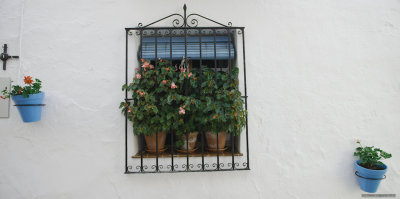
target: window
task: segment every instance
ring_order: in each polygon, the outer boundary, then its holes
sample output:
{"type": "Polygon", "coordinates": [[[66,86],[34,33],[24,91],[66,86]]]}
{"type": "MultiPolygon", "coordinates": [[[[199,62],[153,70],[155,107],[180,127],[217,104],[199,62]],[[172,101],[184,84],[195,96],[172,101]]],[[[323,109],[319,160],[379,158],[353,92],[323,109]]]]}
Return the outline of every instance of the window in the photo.
{"type": "MultiPolygon", "coordinates": [[[[244,43],[244,28],[227,26],[197,14],[186,15],[186,6],[184,6],[184,15],[173,14],[163,19],[174,17],[179,17],[173,20],[173,27],[153,27],[152,25],[161,21],[157,21],[146,26],[141,26],[134,28],[126,28],[126,86],[130,83],[128,79],[133,76],[128,67],[131,57],[128,49],[137,49],[136,60],[149,60],[157,69],[158,58],[168,60],[170,67],[183,66],[189,70],[200,75],[200,86],[204,81],[202,75],[207,74],[203,71],[210,71],[215,77],[215,84],[225,85],[223,81],[229,81],[237,68],[242,67],[239,71],[239,82],[243,83],[237,88],[244,95],[239,96],[243,102],[243,109],[247,111],[247,98],[245,70],[244,43]],[[220,26],[212,27],[198,27],[198,22],[195,16],[215,23],[220,26]],[[217,76],[222,74],[221,81],[217,76]]],[[[158,131],[150,136],[132,134],[133,129],[130,124],[128,109],[125,109],[125,173],[189,172],[236,170],[249,170],[249,149],[248,138],[247,115],[243,115],[245,123],[242,134],[219,132],[209,133],[205,130],[200,128],[198,132],[185,132],[181,135],[174,132],[163,133],[158,131]],[[152,151],[149,139],[155,139],[154,148],[152,151]],[[215,150],[212,146],[211,142],[215,142],[215,150]],[[160,145],[165,139],[165,145],[160,145]],[[178,142],[183,142],[180,148],[178,142]]],[[[127,89],[125,93],[125,102],[130,105],[135,99],[128,97],[132,94],[127,89]]],[[[201,86],[191,93],[204,93],[201,86]]],[[[193,118],[185,118],[185,122],[190,122],[193,118]]],[[[219,117],[217,113],[213,118],[219,117]]],[[[229,109],[230,107],[225,105],[229,109]]]]}

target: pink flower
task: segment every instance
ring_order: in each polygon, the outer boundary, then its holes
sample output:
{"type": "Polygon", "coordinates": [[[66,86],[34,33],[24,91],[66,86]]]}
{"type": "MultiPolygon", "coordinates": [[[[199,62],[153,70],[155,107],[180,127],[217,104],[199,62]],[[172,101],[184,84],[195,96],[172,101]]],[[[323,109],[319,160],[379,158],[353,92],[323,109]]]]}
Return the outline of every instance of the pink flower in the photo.
{"type": "Polygon", "coordinates": [[[171,84],[171,89],[176,89],[177,87],[173,81],[171,84]]]}
{"type": "Polygon", "coordinates": [[[239,116],[238,115],[237,112],[234,113],[235,117],[239,116]]]}
{"type": "Polygon", "coordinates": [[[153,107],[149,105],[148,108],[151,109],[153,107]]]}
{"type": "Polygon", "coordinates": [[[176,64],[175,67],[175,71],[179,70],[178,69],[176,64]]]}
{"type": "Polygon", "coordinates": [[[167,71],[171,70],[167,67],[167,68],[164,69],[167,71]]]}
{"type": "Polygon", "coordinates": [[[154,69],[154,66],[150,64],[149,67],[150,69],[154,69]]]}
{"type": "Polygon", "coordinates": [[[148,61],[145,61],[142,66],[142,67],[144,70],[145,72],[147,67],[148,68],[150,65],[148,61]]]}
{"type": "Polygon", "coordinates": [[[216,119],[217,118],[217,114],[213,116],[213,119],[216,119]]]}
{"type": "Polygon", "coordinates": [[[139,69],[140,68],[135,68],[136,73],[139,69]]]}
{"type": "Polygon", "coordinates": [[[185,114],[184,106],[183,108],[181,107],[179,107],[180,111],[179,109],[179,115],[184,114],[185,114]]]}
{"type": "Polygon", "coordinates": [[[360,139],[356,138],[355,139],[356,143],[360,143],[360,139]]]}
{"type": "Polygon", "coordinates": [[[144,61],[144,59],[141,59],[142,64],[144,61]]]}
{"type": "Polygon", "coordinates": [[[187,69],[183,67],[181,68],[180,69],[181,72],[185,72],[186,70],[187,69]]]}
{"type": "Polygon", "coordinates": [[[163,80],[162,83],[165,85],[167,82],[167,80],[163,80]]]}
{"type": "Polygon", "coordinates": [[[190,72],[188,76],[190,78],[192,76],[192,72],[190,72]]]}
{"type": "Polygon", "coordinates": [[[138,72],[136,75],[136,78],[141,79],[141,76],[138,72]]]}
{"type": "Polygon", "coordinates": [[[130,107],[127,112],[129,113],[133,111],[132,110],[130,107]]]}

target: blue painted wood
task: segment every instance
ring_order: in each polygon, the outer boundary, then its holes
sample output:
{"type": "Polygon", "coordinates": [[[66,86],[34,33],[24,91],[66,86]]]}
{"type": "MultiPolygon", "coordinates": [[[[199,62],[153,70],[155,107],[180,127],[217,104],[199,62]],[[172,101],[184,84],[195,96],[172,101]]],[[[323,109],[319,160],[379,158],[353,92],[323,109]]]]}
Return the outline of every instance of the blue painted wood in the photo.
{"type": "MultiPolygon", "coordinates": [[[[216,36],[216,60],[225,60],[229,59],[229,49],[230,51],[230,58],[233,59],[235,58],[235,51],[233,46],[232,39],[229,39],[228,36],[216,36]]],[[[196,60],[200,59],[200,40],[199,36],[187,36],[187,55],[191,60],[196,60]]],[[[202,45],[202,60],[214,60],[214,36],[201,36],[202,45]]],[[[142,58],[148,60],[155,60],[155,37],[142,37],[142,46],[141,50],[143,51],[142,58]]],[[[184,57],[185,53],[185,42],[184,37],[172,37],[172,60],[180,60],[184,57]]],[[[170,37],[157,37],[157,58],[168,59],[170,58],[170,37]]],[[[138,54],[140,55],[140,51],[138,54]]]]}

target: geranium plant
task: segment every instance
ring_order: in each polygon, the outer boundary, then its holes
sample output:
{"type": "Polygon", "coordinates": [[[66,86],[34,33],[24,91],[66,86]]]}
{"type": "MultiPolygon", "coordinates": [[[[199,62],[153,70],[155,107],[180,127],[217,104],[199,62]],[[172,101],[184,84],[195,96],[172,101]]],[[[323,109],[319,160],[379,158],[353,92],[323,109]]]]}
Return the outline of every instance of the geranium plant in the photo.
{"type": "Polygon", "coordinates": [[[374,148],[374,146],[367,146],[363,147],[361,144],[360,140],[355,141],[361,146],[357,147],[355,153],[354,151],[354,156],[358,156],[360,159],[360,166],[361,166],[368,169],[379,170],[383,164],[380,160],[383,158],[383,159],[387,159],[392,157],[392,155],[384,151],[379,148],[374,148]]]}
{"type": "Polygon", "coordinates": [[[246,122],[246,112],[244,109],[244,102],[238,87],[238,68],[233,68],[231,74],[221,71],[216,72],[211,69],[207,69],[203,72],[205,79],[202,85],[202,93],[201,97],[204,104],[203,112],[206,117],[206,125],[213,133],[220,132],[227,132],[235,135],[239,135],[246,122]]]}
{"type": "Polygon", "coordinates": [[[183,95],[185,90],[184,84],[186,79],[193,78],[192,74],[185,71],[185,69],[180,69],[176,66],[171,66],[167,60],[163,60],[159,59],[156,67],[152,65],[149,60],[142,60],[142,68],[137,70],[132,83],[128,85],[123,85],[123,90],[127,89],[128,91],[132,92],[133,103],[127,102],[121,102],[120,107],[124,113],[126,112],[129,120],[133,122],[134,132],[136,134],[141,134],[150,135],[158,131],[175,132],[179,133],[183,131],[184,117],[186,113],[186,110],[190,110],[190,100],[183,95]]]}
{"type": "Polygon", "coordinates": [[[32,80],[34,79],[30,76],[25,76],[24,79],[25,86],[13,85],[10,92],[7,87],[2,91],[2,94],[5,96],[0,96],[2,99],[10,98],[10,96],[14,96],[21,95],[25,97],[23,98],[29,98],[29,95],[33,94],[37,94],[41,92],[40,90],[42,86],[41,87],[42,82],[38,79],[32,80]]]}

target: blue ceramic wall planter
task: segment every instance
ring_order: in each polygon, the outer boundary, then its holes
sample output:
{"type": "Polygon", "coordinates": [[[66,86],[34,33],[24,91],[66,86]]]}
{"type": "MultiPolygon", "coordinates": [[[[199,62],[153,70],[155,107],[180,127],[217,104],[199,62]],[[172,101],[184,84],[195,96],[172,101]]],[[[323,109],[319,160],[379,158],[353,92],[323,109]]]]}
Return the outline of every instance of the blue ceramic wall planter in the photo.
{"type": "Polygon", "coordinates": [[[23,122],[36,122],[41,120],[42,106],[44,106],[43,102],[44,96],[44,92],[39,92],[41,93],[34,94],[30,94],[28,98],[26,98],[22,95],[11,96],[22,118],[23,122]]]}
{"type": "Polygon", "coordinates": [[[387,170],[387,166],[385,165],[379,166],[383,169],[381,170],[374,170],[365,168],[359,165],[360,160],[358,160],[355,164],[356,172],[361,190],[362,190],[369,193],[373,193],[377,192],[378,187],[381,181],[382,180],[386,178],[385,174],[387,170]]]}

